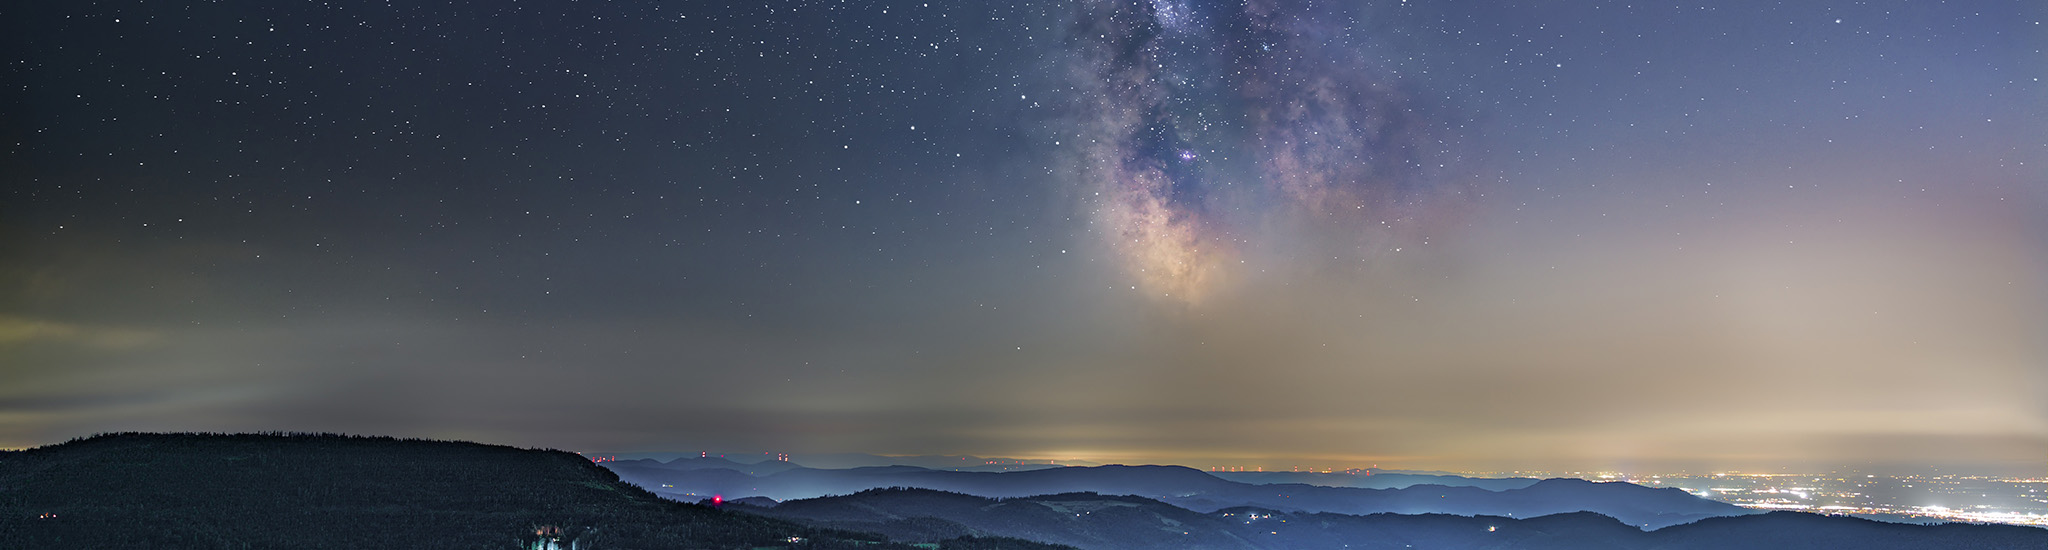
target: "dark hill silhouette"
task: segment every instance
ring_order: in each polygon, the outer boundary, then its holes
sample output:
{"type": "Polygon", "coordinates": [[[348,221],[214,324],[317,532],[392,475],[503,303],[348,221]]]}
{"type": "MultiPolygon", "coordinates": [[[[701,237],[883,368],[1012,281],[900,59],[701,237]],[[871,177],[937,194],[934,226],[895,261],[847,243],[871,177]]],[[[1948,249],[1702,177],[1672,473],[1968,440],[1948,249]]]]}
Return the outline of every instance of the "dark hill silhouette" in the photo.
{"type": "Polygon", "coordinates": [[[1559,550],[1681,549],[1688,550],[1863,548],[1890,549],[1925,548],[2048,549],[2048,530],[2028,527],[1969,525],[1919,526],[1787,512],[1716,518],[1647,532],[1612,518],[1589,512],[1562,513],[1523,519],[1484,515],[1295,513],[1258,507],[1232,507],[1203,515],[1152,499],[1082,493],[996,499],[922,489],[873,489],[851,495],[784,502],[773,509],[742,509],[775,517],[810,522],[818,526],[881,532],[903,541],[931,540],[963,534],[994,534],[1068,544],[1087,550],[1250,549],[1350,548],[1354,549],[1465,548],[1559,550]]]}
{"type": "MultiPolygon", "coordinates": [[[[791,537],[805,539],[811,547],[910,550],[876,535],[829,530],[657,498],[576,454],[471,443],[319,434],[130,434],[103,435],[22,451],[0,452],[0,540],[16,548],[519,548],[547,538],[578,541],[585,548],[745,548],[787,545],[791,537]]],[[[987,541],[948,541],[943,548],[972,549],[987,541]]]]}
{"type": "Polygon", "coordinates": [[[728,501],[729,504],[751,506],[765,508],[771,508],[780,504],[778,501],[765,497],[754,496],[756,497],[745,497],[728,501]]]}
{"type": "Polygon", "coordinates": [[[1750,514],[1759,512],[1724,503],[1698,498],[1677,489],[1656,489],[1625,483],[1596,483],[1579,480],[1544,480],[1516,489],[1492,491],[1476,487],[1417,485],[1399,489],[1369,489],[1292,484],[1257,485],[1226,480],[1194,469],[1175,466],[1124,466],[1068,467],[1004,473],[942,471],[900,466],[843,470],[795,469],[767,476],[736,477],[729,471],[652,471],[627,467],[615,468],[625,480],[667,494],[744,496],[759,495],[785,501],[888,487],[913,487],[1000,498],[1074,492],[1135,495],[1152,498],[1202,513],[1237,506],[1257,506],[1292,512],[1376,513],[1486,515],[1527,517],[1590,510],[1639,527],[1656,528],[1712,517],[1750,514]]]}

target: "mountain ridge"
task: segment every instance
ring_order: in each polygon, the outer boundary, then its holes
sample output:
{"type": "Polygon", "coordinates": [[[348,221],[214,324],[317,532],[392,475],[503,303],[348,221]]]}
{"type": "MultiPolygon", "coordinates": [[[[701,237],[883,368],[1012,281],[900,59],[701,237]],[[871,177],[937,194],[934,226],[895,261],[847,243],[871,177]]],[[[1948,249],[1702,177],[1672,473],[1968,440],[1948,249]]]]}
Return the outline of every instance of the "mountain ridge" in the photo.
{"type": "Polygon", "coordinates": [[[625,480],[673,498],[692,501],[711,496],[764,496],[780,501],[848,494],[882,487],[915,487],[997,498],[1078,492],[1139,495],[1203,513],[1246,504],[1294,512],[1327,512],[1365,514],[1381,512],[1478,514],[1526,517],[1584,510],[1598,512],[1644,528],[1662,527],[1708,517],[1760,513],[1726,503],[1702,499],[1675,489],[1646,487],[1625,483],[1559,479],[1537,481],[1524,487],[1497,491],[1468,486],[1418,485],[1384,489],[1285,484],[1257,485],[1227,480],[1199,470],[1178,466],[1145,465],[1139,466],[1108,465],[1089,467],[1065,467],[1013,472],[963,472],[926,469],[908,466],[838,470],[799,468],[764,476],[739,476],[728,470],[665,471],[631,467],[614,467],[625,480]]]}
{"type": "Polygon", "coordinates": [[[1298,548],[1483,548],[1548,550],[1684,549],[1689,550],[1864,548],[1890,550],[1933,548],[2030,549],[2048,547],[2048,530],[2021,526],[1948,524],[1944,526],[1894,524],[1855,518],[1784,512],[1713,518],[1646,531],[1608,516],[1581,511],[1522,518],[1482,515],[1297,513],[1246,506],[1199,513],[1144,497],[1074,493],[1007,498],[993,498],[917,488],[886,488],[845,495],[782,502],[773,508],[736,507],[746,512],[826,526],[884,533],[897,540],[915,541],[962,534],[1009,536],[1069,545],[1086,550],[1280,550],[1298,548]]]}

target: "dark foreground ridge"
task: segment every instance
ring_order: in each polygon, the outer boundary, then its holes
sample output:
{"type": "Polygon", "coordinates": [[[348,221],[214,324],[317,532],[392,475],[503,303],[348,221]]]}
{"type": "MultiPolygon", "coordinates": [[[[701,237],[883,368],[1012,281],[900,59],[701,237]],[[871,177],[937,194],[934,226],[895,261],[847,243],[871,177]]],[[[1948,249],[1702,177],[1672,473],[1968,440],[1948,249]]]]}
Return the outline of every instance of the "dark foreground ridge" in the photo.
{"type": "Polygon", "coordinates": [[[0,543],[13,548],[544,548],[615,549],[638,548],[858,548],[872,550],[910,550],[914,548],[1052,550],[1058,547],[1015,540],[957,539],[917,546],[890,542],[878,535],[811,527],[787,521],[666,500],[619,480],[616,475],[573,453],[470,443],[322,434],[123,434],[97,436],[24,451],[0,452],[0,543]]]}

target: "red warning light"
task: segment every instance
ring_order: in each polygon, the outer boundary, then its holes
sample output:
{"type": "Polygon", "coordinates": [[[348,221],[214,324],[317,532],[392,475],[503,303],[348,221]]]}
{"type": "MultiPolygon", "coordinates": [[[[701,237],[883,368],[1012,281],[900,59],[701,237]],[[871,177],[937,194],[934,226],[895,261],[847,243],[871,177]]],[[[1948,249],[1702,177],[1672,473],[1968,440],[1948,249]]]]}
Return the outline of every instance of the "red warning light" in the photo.
{"type": "Polygon", "coordinates": [[[715,495],[712,499],[712,504],[715,506],[722,505],[724,502],[722,495],[715,495]]]}

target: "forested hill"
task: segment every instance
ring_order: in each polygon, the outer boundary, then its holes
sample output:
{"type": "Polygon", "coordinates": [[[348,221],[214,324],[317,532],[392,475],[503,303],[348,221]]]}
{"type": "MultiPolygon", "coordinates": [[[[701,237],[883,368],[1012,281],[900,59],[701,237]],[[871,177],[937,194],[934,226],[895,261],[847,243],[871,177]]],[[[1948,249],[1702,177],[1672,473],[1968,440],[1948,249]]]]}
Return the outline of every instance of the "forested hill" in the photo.
{"type": "MultiPolygon", "coordinates": [[[[814,548],[912,549],[873,535],[811,528],[784,521],[666,500],[619,480],[616,475],[573,453],[470,443],[319,434],[126,434],[97,436],[23,451],[0,452],[0,541],[17,548],[527,548],[551,539],[582,548],[740,548],[795,546],[814,548]]],[[[977,548],[991,541],[951,540],[943,548],[977,548]]],[[[1004,547],[1053,548],[1004,540],[1004,547]]]]}

